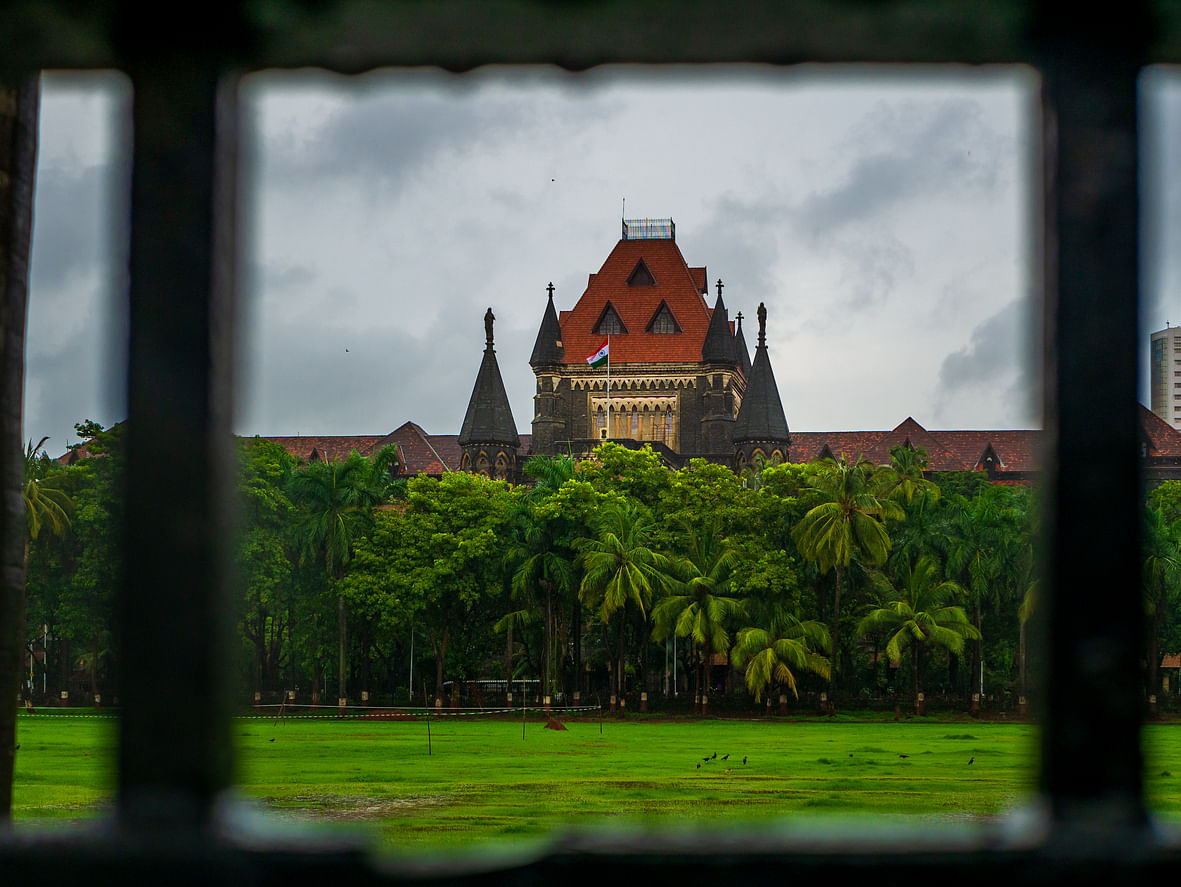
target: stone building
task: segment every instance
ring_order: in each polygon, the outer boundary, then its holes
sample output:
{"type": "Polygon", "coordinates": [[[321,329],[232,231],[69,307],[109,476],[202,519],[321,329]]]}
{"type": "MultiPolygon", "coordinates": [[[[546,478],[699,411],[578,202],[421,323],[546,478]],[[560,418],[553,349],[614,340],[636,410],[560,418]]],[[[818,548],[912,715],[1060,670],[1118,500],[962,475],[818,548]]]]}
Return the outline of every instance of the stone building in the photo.
{"type": "Polygon", "coordinates": [[[724,284],[718,279],[713,307],[708,306],[707,268],[689,266],[677,246],[672,219],[623,221],[622,237],[597,272],[590,275],[584,292],[570,310],[556,311],[552,285],[530,361],[536,380],[531,442],[534,454],[585,453],[606,439],[630,445],[650,445],[672,466],[696,456],[737,468],[759,455],[769,461],[786,461],[791,440],[765,345],[766,311],[760,305],[760,338],[755,360],[751,361],[741,329],[741,313],[732,323],[722,295],[724,284]],[[592,365],[591,357],[606,350],[606,362],[592,365]]]}
{"type": "MultiPolygon", "coordinates": [[[[766,345],[767,312],[760,303],[754,360],[749,357],[740,313],[731,322],[718,279],[711,308],[706,268],[689,266],[677,246],[672,219],[623,221],[622,236],[571,309],[557,310],[552,283],[529,363],[536,380],[532,434],[520,434],[511,411],[494,348],[492,308],[485,315],[486,345],[459,434],[433,435],[411,421],[384,435],[271,438],[302,460],[345,458],[353,449],[365,456],[388,443],[399,446],[402,476],[469,471],[514,481],[522,480],[521,466],[529,455],[585,454],[606,439],[631,447],[651,446],[670,467],[680,467],[696,456],[741,470],[758,463],[806,462],[825,457],[866,458],[884,465],[894,445],[922,448],[930,455],[930,471],[979,471],[997,483],[1028,483],[1039,475],[1039,430],[928,430],[911,417],[885,431],[789,431],[766,345]],[[609,361],[596,367],[588,360],[606,345],[609,361]]],[[[1146,484],[1181,478],[1181,432],[1171,426],[1167,409],[1159,415],[1140,407],[1140,455],[1146,484]]],[[[1154,354],[1171,367],[1174,339],[1160,332],[1153,337],[1154,354]]],[[[66,463],[86,454],[82,447],[61,457],[66,463]]]]}

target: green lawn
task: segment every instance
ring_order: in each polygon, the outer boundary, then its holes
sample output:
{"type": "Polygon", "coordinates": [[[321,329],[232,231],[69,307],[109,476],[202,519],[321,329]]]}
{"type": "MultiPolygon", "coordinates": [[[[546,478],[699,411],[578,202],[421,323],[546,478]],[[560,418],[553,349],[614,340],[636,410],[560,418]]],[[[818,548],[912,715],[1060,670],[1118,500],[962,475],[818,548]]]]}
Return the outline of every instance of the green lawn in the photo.
{"type": "MultiPolygon", "coordinates": [[[[413,849],[443,848],[505,838],[538,837],[564,826],[595,827],[636,823],[702,828],[786,819],[799,824],[800,814],[863,815],[921,822],[956,822],[992,816],[1018,805],[1034,780],[1035,727],[963,720],[912,719],[903,722],[663,720],[606,721],[568,721],[568,731],[550,731],[531,721],[523,741],[520,722],[447,717],[432,722],[430,756],[424,721],[237,720],[232,725],[238,748],[240,790],[287,822],[322,821],[372,829],[384,847],[413,849]]],[[[114,720],[20,717],[14,813],[24,822],[92,815],[102,810],[113,792],[114,720]]],[[[1181,725],[1152,725],[1146,729],[1147,781],[1154,808],[1172,818],[1181,813],[1181,725]]]]}

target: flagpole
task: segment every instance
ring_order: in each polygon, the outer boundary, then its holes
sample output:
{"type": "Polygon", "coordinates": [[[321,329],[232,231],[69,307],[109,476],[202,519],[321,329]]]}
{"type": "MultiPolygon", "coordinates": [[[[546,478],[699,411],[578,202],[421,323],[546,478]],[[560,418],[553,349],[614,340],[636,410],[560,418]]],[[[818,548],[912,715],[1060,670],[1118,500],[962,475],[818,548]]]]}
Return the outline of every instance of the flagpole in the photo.
{"type": "Polygon", "coordinates": [[[606,418],[607,434],[607,440],[611,440],[611,435],[610,422],[611,418],[610,405],[610,348],[609,344],[610,340],[610,335],[608,332],[607,337],[607,414],[606,418]]]}

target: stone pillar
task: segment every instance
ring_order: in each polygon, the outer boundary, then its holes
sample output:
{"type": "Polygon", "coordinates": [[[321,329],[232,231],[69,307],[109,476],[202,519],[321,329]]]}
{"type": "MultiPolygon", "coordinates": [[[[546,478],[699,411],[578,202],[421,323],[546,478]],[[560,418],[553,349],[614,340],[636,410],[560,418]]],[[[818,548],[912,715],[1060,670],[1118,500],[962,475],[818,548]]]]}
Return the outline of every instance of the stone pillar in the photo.
{"type": "Polygon", "coordinates": [[[648,696],[647,692],[642,692],[640,702],[640,711],[645,714],[648,710],[648,696]]]}
{"type": "Polygon", "coordinates": [[[788,712],[787,711],[787,698],[785,694],[780,694],[779,699],[779,714],[782,716],[786,716],[788,712]]]}
{"type": "Polygon", "coordinates": [[[60,705],[63,707],[67,707],[69,703],[69,694],[68,690],[62,690],[60,693],[60,705]]]}
{"type": "Polygon", "coordinates": [[[338,697],[338,716],[343,717],[346,712],[347,701],[347,697],[340,696],[342,697],[338,697]]]}
{"type": "Polygon", "coordinates": [[[974,716],[978,716],[980,709],[980,693],[973,693],[971,701],[971,714],[974,716]]]}
{"type": "Polygon", "coordinates": [[[610,699],[610,713],[614,714],[616,712],[617,702],[617,697],[613,694],[611,694],[610,699]]]}
{"type": "Polygon", "coordinates": [[[701,714],[704,716],[708,714],[708,694],[703,693],[701,699],[701,714]]]}
{"type": "Polygon", "coordinates": [[[261,703],[261,692],[256,690],[254,693],[254,700],[253,704],[255,708],[260,707],[261,703]]]}
{"type": "Polygon", "coordinates": [[[925,715],[925,694],[921,692],[917,694],[915,702],[915,713],[917,716],[921,716],[925,715]]]}
{"type": "Polygon", "coordinates": [[[100,708],[101,704],[101,694],[95,693],[93,696],[93,705],[96,710],[100,708]]]}

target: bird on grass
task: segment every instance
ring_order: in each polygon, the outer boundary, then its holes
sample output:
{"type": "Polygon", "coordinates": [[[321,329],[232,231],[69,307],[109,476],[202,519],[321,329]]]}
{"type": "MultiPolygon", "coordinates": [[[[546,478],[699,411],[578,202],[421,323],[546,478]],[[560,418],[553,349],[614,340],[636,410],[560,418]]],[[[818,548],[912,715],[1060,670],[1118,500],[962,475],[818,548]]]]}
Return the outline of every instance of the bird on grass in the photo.
{"type": "Polygon", "coordinates": [[[272,742],[276,741],[275,740],[275,738],[271,738],[267,741],[272,742]]]}
{"type": "Polygon", "coordinates": [[[711,757],[711,760],[717,758],[717,755],[716,750],[711,757]]]}
{"type": "Polygon", "coordinates": [[[747,756],[744,756],[742,760],[743,765],[746,765],[747,763],[747,756]]]}
{"type": "Polygon", "coordinates": [[[729,754],[728,753],[722,757],[723,762],[729,758],[729,754]]]}
{"type": "Polygon", "coordinates": [[[971,757],[968,763],[968,765],[971,765],[974,761],[974,757],[975,756],[971,757]]]}
{"type": "Polygon", "coordinates": [[[909,757],[909,755],[907,754],[899,754],[899,757],[903,759],[905,759],[909,757]]]}
{"type": "Polygon", "coordinates": [[[697,770],[698,769],[701,769],[701,764],[699,761],[696,765],[697,770]]]}
{"type": "Polygon", "coordinates": [[[711,760],[711,756],[707,756],[702,759],[702,760],[707,762],[711,760]]]}

